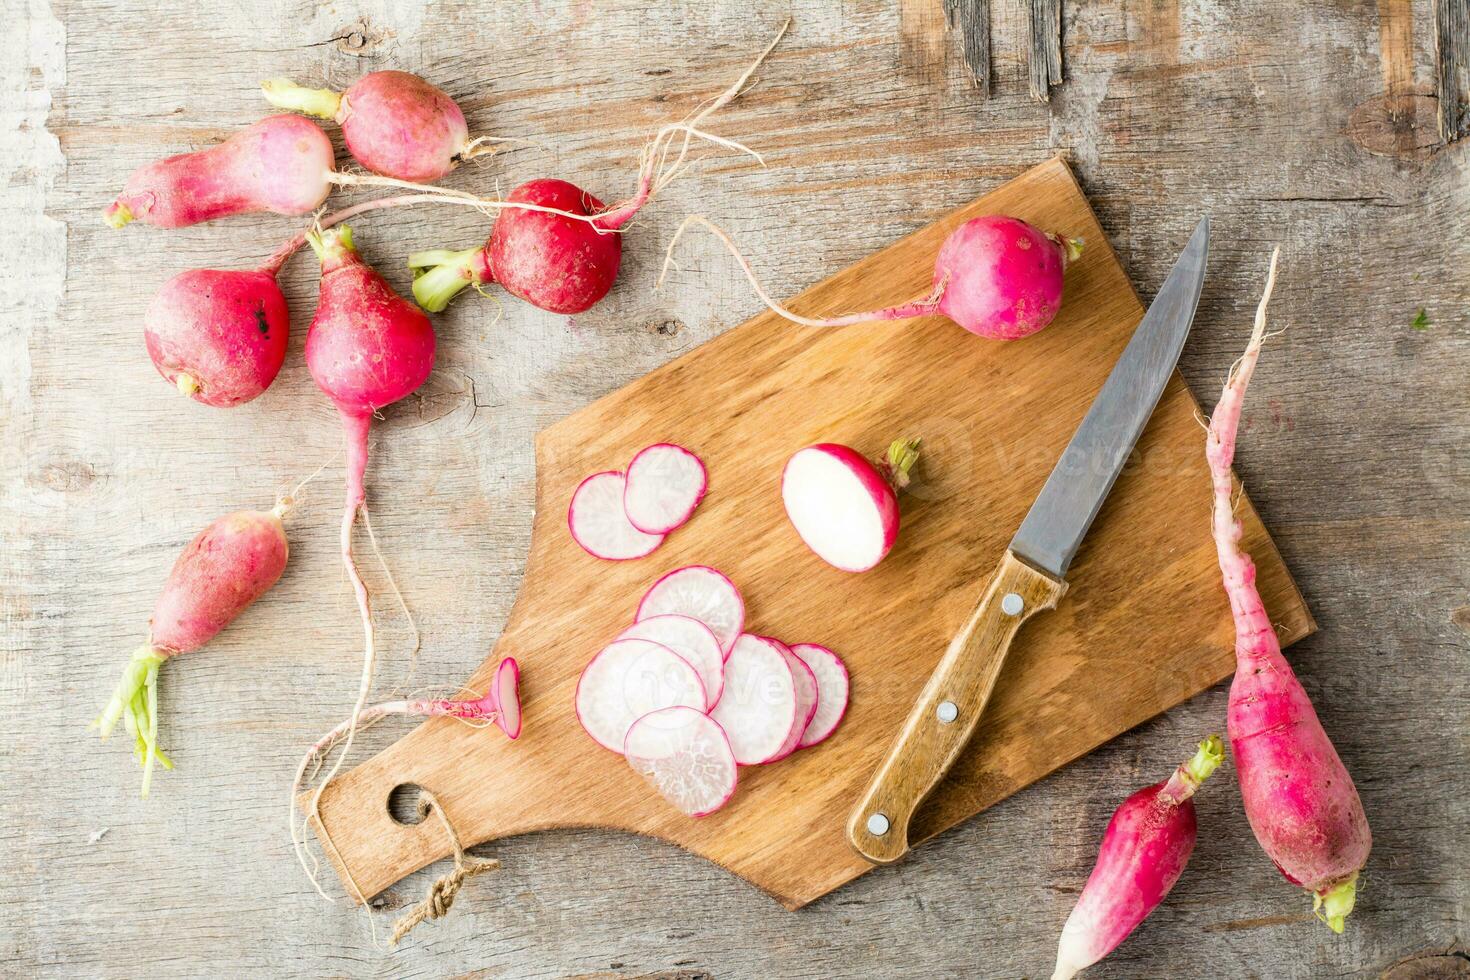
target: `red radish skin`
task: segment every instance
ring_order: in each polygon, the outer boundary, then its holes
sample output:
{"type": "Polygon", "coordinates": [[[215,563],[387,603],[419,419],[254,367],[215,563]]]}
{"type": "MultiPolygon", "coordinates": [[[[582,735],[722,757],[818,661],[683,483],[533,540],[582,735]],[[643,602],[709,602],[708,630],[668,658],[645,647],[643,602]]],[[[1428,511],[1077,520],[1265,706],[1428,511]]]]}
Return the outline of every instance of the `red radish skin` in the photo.
{"type": "Polygon", "coordinates": [[[714,568],[696,565],[679,568],[670,572],[655,582],[641,600],[634,621],[669,614],[689,616],[705,624],[717,636],[727,661],[745,623],[745,606],[740,592],[729,578],[714,568]]]}
{"type": "Polygon", "coordinates": [[[493,700],[495,711],[493,721],[512,742],[521,735],[523,718],[519,693],[520,672],[518,662],[512,658],[504,658],[498,666],[496,676],[489,693],[493,700]]]}
{"type": "Polygon", "coordinates": [[[726,689],[721,699],[710,715],[726,731],[738,765],[757,765],[775,761],[786,748],[790,732],[805,716],[806,707],[799,700],[792,661],[777,642],[750,634],[740,634],[726,662],[726,689]]]}
{"type": "Polygon", "coordinates": [[[651,534],[668,534],[688,521],[707,491],[708,481],[706,468],[698,456],[680,446],[668,443],[660,443],[644,448],[632,458],[625,472],[624,510],[630,522],[641,531],[651,534]]]}
{"type": "Polygon", "coordinates": [[[1099,961],[1124,941],[1167,895],[1181,875],[1194,849],[1197,831],[1193,794],[1223,760],[1223,744],[1218,736],[1211,736],[1201,743],[1195,757],[1178,768],[1170,778],[1135,792],[1115,811],[1104,834],[1097,862],[1062,931],[1053,980],[1067,980],[1099,961]]]}
{"type": "Polygon", "coordinates": [[[738,777],[737,765],[727,737],[720,725],[703,713],[688,707],[672,707],[650,713],[638,719],[629,730],[623,748],[624,755],[631,767],[642,775],[673,805],[689,816],[699,818],[720,809],[735,793],[738,777]]]}
{"type": "Polygon", "coordinates": [[[215,146],[150,163],[133,172],[123,190],[103,214],[109,226],[121,227],[135,220],[158,227],[175,228],[239,214],[266,211],[287,215],[303,215],[319,207],[330,193],[335,165],[332,144],[318,125],[295,115],[274,115],[260,121],[215,146]]]}
{"type": "Polygon", "coordinates": [[[1245,393],[1257,364],[1265,335],[1266,311],[1275,279],[1278,250],[1272,256],[1268,278],[1248,347],[1233,369],[1209,424],[1207,455],[1213,485],[1212,531],[1236,629],[1236,671],[1229,696],[1228,729],[1245,811],[1256,838],[1286,879],[1313,894],[1315,912],[1335,932],[1341,933],[1355,902],[1358,875],[1367,862],[1373,840],[1357,789],[1318,718],[1311,701],[1282,654],[1279,639],[1256,587],[1256,567],[1240,546],[1243,525],[1235,518],[1232,466],[1245,393]]]}
{"type": "Polygon", "coordinates": [[[798,749],[800,742],[818,707],[819,691],[815,674],[802,658],[797,657],[790,647],[781,641],[771,637],[762,637],[780,649],[790,667],[796,692],[797,706],[791,729],[783,746],[768,763],[778,762],[788,757],[798,749]]]}
{"type": "Polygon", "coordinates": [[[809,748],[826,740],[836,729],[845,715],[849,699],[850,679],[846,666],[840,657],[827,647],[816,644],[799,643],[790,645],[791,651],[804,662],[815,678],[818,690],[816,710],[807,724],[799,743],[799,748],[809,748]]]}
{"type": "Polygon", "coordinates": [[[307,89],[283,78],[262,82],[261,89],[272,106],[337,121],[351,155],[374,173],[403,180],[431,182],[446,176],[465,158],[474,155],[479,141],[470,142],[464,112],[448,94],[417,75],[401,71],[387,70],[366,74],[342,93],[324,89],[307,89]]]}
{"type": "Polygon", "coordinates": [[[876,465],[849,446],[825,442],[801,449],[789,459],[783,471],[781,491],[786,514],[801,538],[818,557],[839,570],[857,573],[870,570],[883,560],[896,542],[900,524],[898,494],[909,482],[911,470],[918,457],[920,440],[899,440],[891,444],[886,459],[876,465]]]}
{"type": "Polygon", "coordinates": [[[700,224],[715,234],[737,260],[763,304],[786,319],[807,327],[837,327],[866,322],[899,320],[922,316],[943,315],[977,336],[1008,341],[1030,335],[1051,324],[1061,306],[1065,267],[1081,255],[1082,241],[1044,232],[1015,217],[984,216],[968,220],[948,235],[936,258],[931,291],[926,297],[878,310],[821,318],[802,316],[769,298],[750,265],[728,234],[702,216],[692,215],[683,222],[668,246],[664,270],[668,269],[674,247],[690,224],[700,224]]]}
{"type": "Polygon", "coordinates": [[[149,641],[135,651],[107,706],[93,724],[105,739],[121,718],[135,740],[135,752],[143,768],[142,796],[148,795],[154,761],[171,770],[173,764],[157,745],[157,674],[165,659],[200,649],[278,581],[286,566],[289,550],[282,520],[290,504],[284,499],[269,512],[241,511],[221,517],[202,530],[185,548],[174,563],[151,615],[149,641]]]}

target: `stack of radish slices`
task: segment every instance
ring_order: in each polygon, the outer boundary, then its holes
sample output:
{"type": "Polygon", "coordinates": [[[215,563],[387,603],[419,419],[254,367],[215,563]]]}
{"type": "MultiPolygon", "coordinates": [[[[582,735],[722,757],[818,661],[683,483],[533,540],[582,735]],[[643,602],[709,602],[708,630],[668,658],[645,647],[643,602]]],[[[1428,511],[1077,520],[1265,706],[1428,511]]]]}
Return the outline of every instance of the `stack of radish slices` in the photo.
{"type": "Polygon", "coordinates": [[[576,694],[576,713],[585,730],[599,745],[622,754],[671,803],[690,816],[701,817],[722,807],[736,791],[738,766],[773,763],[826,739],[838,726],[848,703],[849,677],[843,661],[827,647],[808,643],[793,644],[743,631],[746,610],[739,592],[727,576],[708,566],[688,566],[666,574],[651,587],[640,602],[634,622],[594,657],[581,674],[576,694]]]}
{"type": "Polygon", "coordinates": [[[574,541],[592,556],[608,560],[627,560],[644,557],[654,551],[667,535],[688,521],[707,489],[707,473],[701,459],[678,445],[662,443],[646,447],[635,455],[624,471],[604,471],[589,476],[575,489],[568,511],[568,526],[574,541]]]}

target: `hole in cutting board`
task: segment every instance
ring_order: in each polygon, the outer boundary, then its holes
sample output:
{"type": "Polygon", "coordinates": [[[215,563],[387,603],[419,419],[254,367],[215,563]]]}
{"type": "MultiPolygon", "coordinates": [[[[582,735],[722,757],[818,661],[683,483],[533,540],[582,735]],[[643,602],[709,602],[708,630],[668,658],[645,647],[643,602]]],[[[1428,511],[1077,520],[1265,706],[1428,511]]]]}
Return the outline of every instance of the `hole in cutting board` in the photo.
{"type": "Polygon", "coordinates": [[[387,796],[386,804],[390,818],[400,825],[411,826],[419,824],[423,820],[418,811],[421,788],[418,784],[403,783],[394,787],[387,796]]]}

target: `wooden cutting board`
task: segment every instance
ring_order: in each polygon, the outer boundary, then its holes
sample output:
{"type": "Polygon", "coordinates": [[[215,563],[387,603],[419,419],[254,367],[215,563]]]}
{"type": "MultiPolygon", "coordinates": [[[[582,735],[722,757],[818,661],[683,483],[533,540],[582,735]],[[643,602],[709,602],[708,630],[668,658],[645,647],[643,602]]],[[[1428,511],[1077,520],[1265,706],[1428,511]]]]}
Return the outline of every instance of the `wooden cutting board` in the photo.
{"type": "MultiPolygon", "coordinates": [[[[976,214],[1006,213],[1086,241],[1085,255],[1068,269],[1063,311],[1047,330],[1019,342],[986,342],[939,318],[812,331],[765,313],[543,431],[536,440],[537,506],[524,584],[499,643],[466,687],[484,691],[497,660],[512,655],[521,664],[525,722],[520,741],[444,719],[430,721],[328,787],[321,808],[339,875],[350,868],[349,894],[370,896],[450,851],[438,821],[401,825],[388,813],[388,794],[403,783],[430,788],[467,844],[556,827],[612,827],[667,840],[714,861],[796,909],[869,869],[844,840],[844,820],[1068,440],[1143,314],[1142,306],[1068,167],[1054,159],[812,288],[791,304],[815,314],[872,308],[928,292],[933,258],[949,230],[976,214]],[[691,562],[714,565],[728,573],[743,591],[751,631],[830,645],[847,660],[853,680],[850,711],[832,739],[772,766],[742,768],[735,799],[712,816],[692,821],[669,806],[617,756],[593,744],[573,716],[573,691],[583,665],[630,621],[643,590],[663,573],[691,562]],[[785,519],[777,485],[788,454],[814,441],[840,441],[875,455],[899,435],[925,438],[919,485],[904,500],[899,544],[876,570],[855,576],[826,566],[806,549],[785,519]],[[570,495],[584,475],[624,465],[637,449],[662,440],[697,451],[710,471],[710,492],[690,522],[645,559],[617,564],[593,559],[571,541],[564,521],[570,495]]],[[[1210,488],[1196,403],[1177,373],[1069,572],[1070,589],[1057,611],[1040,615],[1019,633],[971,746],[915,821],[915,842],[937,834],[1231,674],[1233,631],[1207,526],[1210,488]]],[[[1267,607],[1287,643],[1311,633],[1315,624],[1249,501],[1238,506],[1267,607]]],[[[1247,338],[1250,324],[1197,324],[1247,338]]],[[[685,248],[720,249],[710,239],[693,236],[685,248]]]]}

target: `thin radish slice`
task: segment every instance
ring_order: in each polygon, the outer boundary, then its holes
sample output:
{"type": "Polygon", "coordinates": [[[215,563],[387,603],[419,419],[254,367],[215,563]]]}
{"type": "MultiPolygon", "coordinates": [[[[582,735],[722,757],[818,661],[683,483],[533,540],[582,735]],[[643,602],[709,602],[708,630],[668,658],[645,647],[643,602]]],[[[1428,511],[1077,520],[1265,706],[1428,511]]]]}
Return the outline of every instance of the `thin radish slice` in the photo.
{"type": "Polygon", "coordinates": [[[634,620],[640,621],[660,615],[673,614],[689,616],[702,622],[715,634],[727,660],[744,625],[744,604],[739,592],[729,578],[711,567],[696,565],[681,568],[666,574],[650,588],[641,601],[634,620]]]}
{"type": "Polygon", "coordinates": [[[781,641],[770,637],[763,637],[781,650],[791,668],[797,697],[797,706],[791,730],[781,749],[769,762],[776,762],[786,758],[796,751],[803,735],[818,707],[819,691],[815,675],[807,664],[793,652],[791,648],[781,641]]]}
{"type": "Polygon", "coordinates": [[[590,475],[575,490],[568,511],[568,527],[575,542],[595,558],[619,561],[643,557],[655,550],[663,540],[663,536],[644,533],[630,523],[623,509],[624,475],[614,470],[590,475]]]}
{"type": "Polygon", "coordinates": [[[803,540],[820,559],[841,570],[857,573],[871,569],[886,556],[896,540],[899,526],[899,509],[895,491],[873,464],[849,447],[829,443],[807,447],[794,454],[783,469],[782,498],[787,515],[803,540]]]}
{"type": "Polygon", "coordinates": [[[791,646],[792,652],[805,663],[814,675],[819,693],[816,711],[799,742],[799,748],[811,747],[823,741],[833,733],[845,714],[849,699],[850,679],[847,669],[839,656],[829,649],[818,644],[800,643],[791,646]]]}
{"type": "Polygon", "coordinates": [[[521,731],[522,723],[521,707],[518,690],[519,672],[518,663],[512,658],[505,658],[500,663],[490,691],[492,702],[497,712],[493,722],[512,740],[517,739],[521,731]]]}
{"type": "Polygon", "coordinates": [[[641,716],[663,708],[682,705],[704,712],[706,704],[703,682],[691,664],[660,644],[642,639],[621,639],[609,644],[590,661],[579,679],[575,701],[577,717],[588,734],[602,746],[620,753],[629,728],[641,716]]]}
{"type": "Polygon", "coordinates": [[[798,719],[798,697],[791,659],[775,642],[750,634],[740,634],[726,662],[726,690],[710,716],[725,729],[737,762],[742,765],[760,764],[772,760],[784,749],[789,736],[798,719]]]}
{"type": "Polygon", "coordinates": [[[630,766],[650,781],[662,796],[690,817],[702,817],[722,807],[734,794],[737,783],[737,764],[726,734],[719,724],[707,715],[689,707],[671,707],[652,712],[637,719],[628,732],[624,745],[624,753],[630,766]]]}
{"type": "Polygon", "coordinates": [[[703,463],[696,455],[677,445],[662,443],[644,448],[628,463],[624,493],[624,507],[627,518],[638,529],[650,534],[666,534],[685,524],[706,492],[707,474],[703,463]]]}
{"type": "Polygon", "coordinates": [[[621,633],[618,638],[631,638],[649,640],[662,644],[691,664],[699,674],[704,684],[707,704],[712,709],[718,702],[725,686],[725,675],[723,651],[713,632],[703,622],[688,616],[670,614],[652,617],[636,622],[621,633]]]}

